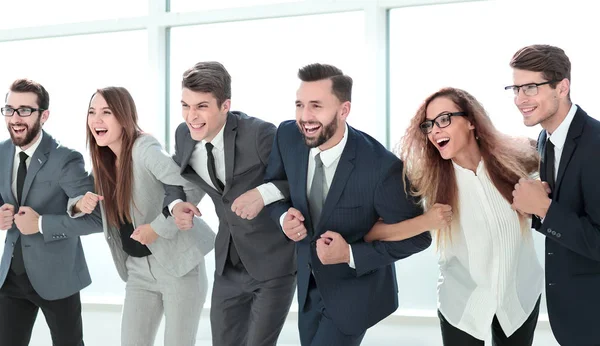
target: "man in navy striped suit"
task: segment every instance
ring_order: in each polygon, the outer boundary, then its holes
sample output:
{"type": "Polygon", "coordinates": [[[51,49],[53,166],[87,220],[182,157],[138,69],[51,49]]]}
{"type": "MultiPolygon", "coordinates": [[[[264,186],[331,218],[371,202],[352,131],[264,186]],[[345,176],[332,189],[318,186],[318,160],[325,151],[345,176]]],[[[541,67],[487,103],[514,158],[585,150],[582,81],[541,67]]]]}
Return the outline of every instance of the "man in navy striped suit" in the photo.
{"type": "Polygon", "coordinates": [[[362,239],[380,217],[386,223],[396,223],[422,215],[422,209],[405,193],[402,177],[403,163],[372,137],[347,125],[346,120],[351,108],[352,79],[333,65],[313,64],[300,69],[298,75],[301,80],[296,102],[296,121],[285,121],[278,127],[265,176],[265,181],[289,180],[290,199],[269,205],[270,213],[278,222],[288,238],[297,244],[299,327],[302,345],[360,345],[367,329],[395,311],[398,306],[398,293],[394,262],[426,249],[431,243],[429,231],[401,242],[366,242],[362,239]]]}

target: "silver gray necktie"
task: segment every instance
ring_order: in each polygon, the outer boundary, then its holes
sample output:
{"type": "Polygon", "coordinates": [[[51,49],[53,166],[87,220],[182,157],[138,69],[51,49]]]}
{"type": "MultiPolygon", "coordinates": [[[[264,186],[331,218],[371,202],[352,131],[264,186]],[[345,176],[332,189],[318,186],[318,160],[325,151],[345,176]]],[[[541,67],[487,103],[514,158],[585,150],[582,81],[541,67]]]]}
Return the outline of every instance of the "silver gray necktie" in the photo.
{"type": "Polygon", "coordinates": [[[311,187],[309,194],[309,205],[313,227],[313,231],[318,224],[325,199],[325,192],[324,194],[325,182],[324,167],[319,153],[315,157],[315,168],[312,182],[311,187]]]}

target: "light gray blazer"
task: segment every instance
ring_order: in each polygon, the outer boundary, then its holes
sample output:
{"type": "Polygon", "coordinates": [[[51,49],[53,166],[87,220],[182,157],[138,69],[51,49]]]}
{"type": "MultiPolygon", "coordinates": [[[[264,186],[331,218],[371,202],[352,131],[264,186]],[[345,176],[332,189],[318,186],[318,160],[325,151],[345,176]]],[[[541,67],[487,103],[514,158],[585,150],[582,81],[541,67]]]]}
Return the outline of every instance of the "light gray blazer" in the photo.
{"type": "MultiPolygon", "coordinates": [[[[165,193],[163,184],[183,186],[189,202],[197,204],[204,195],[203,191],[197,188],[180,176],[178,167],[169,154],[165,152],[159,142],[152,136],[143,133],[134,143],[132,155],[133,163],[133,204],[131,208],[131,213],[134,227],[145,224],[150,224],[159,237],[156,241],[147,246],[163,268],[174,276],[181,277],[204,261],[204,256],[212,250],[214,246],[215,233],[201,218],[195,218],[193,228],[187,231],[179,231],[172,217],[166,218],[162,212],[165,193]]],[[[108,225],[104,209],[103,202],[100,203],[103,225],[103,230],[119,275],[126,282],[128,278],[126,263],[128,254],[123,251],[119,229],[108,225]]],[[[82,196],[69,200],[69,210],[79,200],[82,196]]],[[[83,214],[71,215],[77,218],[83,214]]]]}

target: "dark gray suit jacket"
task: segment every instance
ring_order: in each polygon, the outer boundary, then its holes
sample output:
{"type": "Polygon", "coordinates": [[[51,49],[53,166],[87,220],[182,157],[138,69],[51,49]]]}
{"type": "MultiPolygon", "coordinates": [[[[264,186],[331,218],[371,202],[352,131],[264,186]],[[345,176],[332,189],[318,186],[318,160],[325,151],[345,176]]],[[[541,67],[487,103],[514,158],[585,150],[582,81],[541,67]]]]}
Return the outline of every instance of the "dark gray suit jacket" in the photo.
{"type": "MultiPolygon", "coordinates": [[[[77,219],[70,218],[66,212],[67,204],[70,197],[76,197],[94,189],[92,180],[85,169],[82,155],[78,152],[60,145],[47,133],[43,132],[42,140],[31,159],[23,189],[23,206],[29,206],[42,216],[42,233],[22,236],[14,224],[7,232],[0,270],[0,286],[4,283],[9,269],[14,246],[20,235],[24,263],[30,281],[36,292],[45,300],[57,300],[73,295],[91,283],[91,279],[88,270],[79,236],[102,231],[101,217],[98,209],[91,214],[77,219]]],[[[0,204],[9,203],[19,209],[11,188],[15,147],[11,140],[0,143],[0,204]]]]}
{"type": "MultiPolygon", "coordinates": [[[[229,112],[224,130],[225,169],[226,173],[225,189],[221,194],[199,177],[189,164],[190,159],[197,143],[191,136],[187,126],[184,122],[176,129],[176,143],[174,159],[181,168],[182,176],[201,187],[212,198],[219,221],[219,228],[215,243],[216,268],[217,274],[222,275],[227,257],[230,238],[232,237],[240,258],[251,277],[259,281],[264,281],[294,273],[296,269],[295,244],[286,237],[279,227],[270,217],[265,208],[253,220],[243,220],[230,210],[232,202],[242,194],[262,184],[276,129],[275,125],[239,112],[229,112]]],[[[166,187],[167,192],[166,205],[179,198],[185,201],[185,196],[180,188],[166,187]]],[[[274,183],[287,199],[289,195],[288,181],[275,181],[274,183]]]]}

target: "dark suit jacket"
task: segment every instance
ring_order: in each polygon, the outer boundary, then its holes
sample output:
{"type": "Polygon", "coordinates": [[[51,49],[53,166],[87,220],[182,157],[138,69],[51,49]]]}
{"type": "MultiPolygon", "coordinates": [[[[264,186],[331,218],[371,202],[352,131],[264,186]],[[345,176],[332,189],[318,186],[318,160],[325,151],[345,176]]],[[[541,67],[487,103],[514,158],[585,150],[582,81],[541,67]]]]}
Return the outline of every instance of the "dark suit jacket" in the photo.
{"type": "Polygon", "coordinates": [[[268,207],[276,221],[291,205],[303,214],[309,235],[297,244],[299,309],[303,309],[306,299],[311,269],[328,312],[336,326],[343,332],[349,334],[360,333],[395,311],[398,306],[398,292],[394,262],[426,249],[432,242],[429,232],[401,242],[381,242],[365,243],[363,238],[381,216],[386,223],[397,223],[420,215],[422,210],[417,203],[405,194],[402,178],[403,163],[374,139],[366,134],[349,127],[348,138],[325,202],[319,223],[316,228],[312,229],[307,196],[307,172],[309,151],[294,121],[286,121],[279,126],[274,143],[265,177],[266,181],[289,180],[291,203],[279,202],[268,207]],[[316,254],[316,240],[327,230],[338,232],[352,247],[356,270],[346,264],[322,265],[316,254]]]}
{"type": "MultiPolygon", "coordinates": [[[[534,228],[546,236],[545,268],[546,272],[546,292],[549,317],[553,333],[561,345],[600,345],[600,256],[600,160],[600,124],[579,107],[570,126],[562,153],[552,202],[543,223],[538,219],[534,219],[534,228]]],[[[542,157],[547,136],[543,130],[538,141],[538,149],[542,157]]],[[[541,169],[541,179],[546,181],[545,172],[541,169]]]]}
{"type": "MultiPolygon", "coordinates": [[[[243,220],[230,210],[232,202],[242,194],[262,184],[267,163],[276,129],[274,125],[240,112],[229,112],[224,130],[224,146],[226,179],[224,192],[220,193],[199,177],[189,164],[190,159],[197,143],[191,136],[186,124],[182,123],[176,131],[176,148],[174,159],[181,168],[182,176],[200,187],[212,198],[219,221],[219,228],[215,243],[216,268],[217,274],[222,275],[227,257],[230,239],[232,237],[240,258],[251,277],[259,281],[264,281],[291,274],[296,273],[296,259],[293,242],[289,241],[264,209],[253,220],[243,220]]],[[[185,200],[185,195],[181,195],[181,188],[165,187],[167,191],[166,205],[178,198],[185,200]]],[[[288,194],[287,181],[274,183],[284,195],[288,194]]]]}
{"type": "MultiPolygon", "coordinates": [[[[85,169],[82,155],[78,152],[60,145],[45,131],[40,144],[31,158],[23,188],[23,205],[30,207],[42,216],[42,233],[22,235],[14,224],[7,232],[0,270],[0,286],[3,284],[9,269],[14,247],[21,236],[22,254],[28,277],[35,291],[43,298],[49,300],[61,299],[72,295],[89,285],[91,281],[79,236],[102,231],[101,217],[98,208],[92,214],[76,219],[67,216],[67,206],[69,198],[79,196],[94,190],[93,181],[85,169]]],[[[7,203],[12,204],[18,211],[18,204],[11,188],[15,148],[11,140],[0,143],[0,205],[7,203]]]]}

